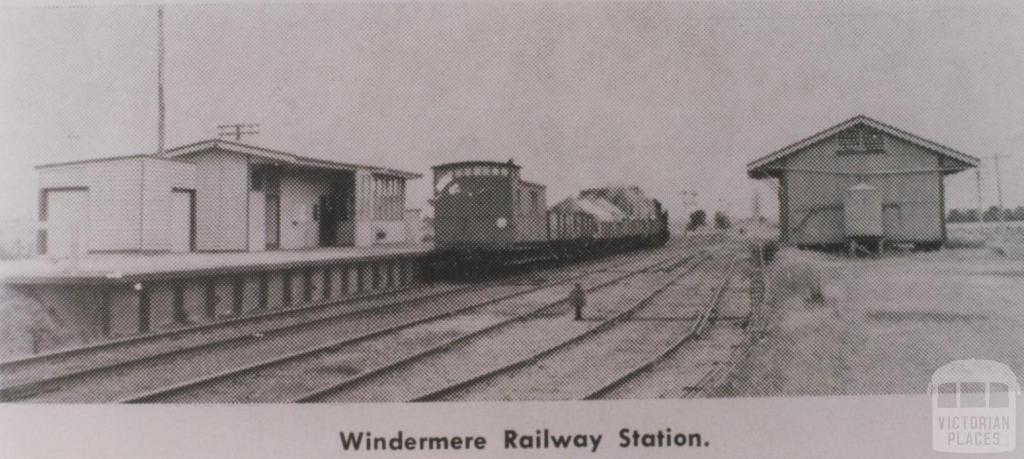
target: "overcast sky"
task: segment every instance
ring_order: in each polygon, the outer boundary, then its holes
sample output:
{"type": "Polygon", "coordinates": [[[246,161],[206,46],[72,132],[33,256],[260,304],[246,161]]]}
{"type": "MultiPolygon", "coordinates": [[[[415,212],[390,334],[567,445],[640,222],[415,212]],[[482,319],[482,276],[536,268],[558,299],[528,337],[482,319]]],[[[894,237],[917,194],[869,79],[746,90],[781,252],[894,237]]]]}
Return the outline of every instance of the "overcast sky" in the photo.
{"type": "MultiPolygon", "coordinates": [[[[1003,153],[1003,189],[1007,206],[1024,205],[1024,160],[1024,11],[1019,2],[993,3],[974,2],[937,4],[640,4],[463,4],[447,3],[238,6],[171,6],[166,8],[167,146],[216,137],[218,123],[259,122],[261,133],[245,142],[306,155],[399,168],[428,174],[430,165],[455,160],[516,158],[526,178],[547,184],[549,205],[587,186],[636,182],[678,216],[688,209],[684,189],[699,192],[696,204],[711,209],[724,205],[738,215],[749,214],[753,191],[761,187],[767,213],[776,211],[771,189],[745,177],[745,163],[860,113],[978,157],[1003,153]]],[[[37,199],[34,164],[150,152],[156,150],[156,6],[0,9],[0,218],[33,218],[37,199]]],[[[947,179],[948,206],[975,206],[974,172],[947,179]]],[[[427,207],[428,178],[411,185],[410,207],[427,207]]],[[[995,203],[994,173],[988,160],[983,169],[985,203],[995,203]]]]}

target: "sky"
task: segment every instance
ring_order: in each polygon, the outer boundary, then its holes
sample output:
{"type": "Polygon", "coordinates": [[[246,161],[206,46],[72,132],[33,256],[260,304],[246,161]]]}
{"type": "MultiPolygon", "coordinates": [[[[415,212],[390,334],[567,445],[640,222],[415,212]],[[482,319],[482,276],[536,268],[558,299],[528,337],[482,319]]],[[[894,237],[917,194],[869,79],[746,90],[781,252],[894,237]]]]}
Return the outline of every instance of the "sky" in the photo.
{"type": "MultiPolygon", "coordinates": [[[[423,173],[426,177],[410,184],[409,206],[429,209],[429,166],[445,162],[476,159],[518,162],[525,178],[548,185],[548,205],[587,187],[637,183],[678,217],[698,207],[749,216],[755,192],[761,195],[763,213],[773,216],[777,205],[771,184],[747,179],[744,164],[860,113],[982,159],[999,153],[1005,206],[1024,205],[1021,171],[1024,161],[1024,7],[1021,2],[972,2],[946,3],[479,3],[380,3],[171,6],[165,8],[167,147],[217,137],[219,123],[260,123],[260,133],[244,142],[315,157],[392,167],[423,173]]],[[[37,202],[35,164],[154,152],[157,147],[157,13],[154,5],[133,6],[9,8],[0,11],[0,219],[33,219],[37,202]]],[[[978,205],[974,172],[947,178],[947,208],[978,205]]],[[[993,161],[982,161],[982,197],[986,206],[996,201],[993,161]]]]}

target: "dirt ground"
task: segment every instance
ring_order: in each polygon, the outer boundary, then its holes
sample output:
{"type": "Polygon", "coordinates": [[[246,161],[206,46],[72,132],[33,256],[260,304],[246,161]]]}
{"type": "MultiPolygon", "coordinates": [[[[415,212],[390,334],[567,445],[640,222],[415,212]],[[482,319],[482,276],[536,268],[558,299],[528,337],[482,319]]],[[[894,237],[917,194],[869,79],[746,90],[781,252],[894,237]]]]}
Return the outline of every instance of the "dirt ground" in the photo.
{"type": "Polygon", "coordinates": [[[973,358],[995,360],[1009,365],[1018,375],[1024,375],[1024,260],[985,249],[966,249],[855,260],[825,254],[784,250],[767,274],[769,332],[734,376],[735,395],[774,396],[924,393],[933,371],[952,360],[973,358]],[[821,285],[825,302],[809,301],[814,285],[821,285]]]}
{"type": "Polygon", "coordinates": [[[21,290],[0,283],[0,359],[4,359],[31,354],[36,349],[45,349],[74,342],[77,338],[67,332],[53,312],[45,310],[38,301],[21,290]]]}

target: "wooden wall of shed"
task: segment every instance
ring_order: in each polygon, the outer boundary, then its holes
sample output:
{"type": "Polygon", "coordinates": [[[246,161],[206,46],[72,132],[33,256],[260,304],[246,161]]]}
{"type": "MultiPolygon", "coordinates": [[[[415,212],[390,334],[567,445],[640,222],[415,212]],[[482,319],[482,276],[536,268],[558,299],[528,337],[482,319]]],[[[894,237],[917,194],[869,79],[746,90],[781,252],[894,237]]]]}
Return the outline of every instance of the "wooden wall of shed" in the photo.
{"type": "Polygon", "coordinates": [[[196,170],[194,165],[180,162],[149,158],[145,158],[142,176],[144,189],[142,210],[143,214],[142,241],[142,250],[147,251],[153,251],[158,252],[171,250],[171,235],[172,221],[171,202],[173,189],[195,190],[195,178],[196,170]]]}
{"type": "Polygon", "coordinates": [[[151,158],[132,157],[121,159],[115,159],[44,168],[39,171],[39,190],[74,187],[88,188],[89,214],[84,242],[90,252],[162,252],[170,249],[170,217],[171,195],[173,188],[191,189],[195,187],[195,166],[187,163],[151,158]]]}
{"type": "MultiPolygon", "coordinates": [[[[118,251],[139,250],[141,246],[140,230],[142,217],[141,208],[142,185],[141,178],[142,161],[139,157],[121,160],[101,161],[39,169],[39,190],[74,187],[88,187],[89,219],[85,243],[88,249],[94,251],[118,251]]],[[[51,231],[59,230],[54,227],[51,231]]]]}
{"type": "Polygon", "coordinates": [[[808,245],[842,243],[845,239],[842,207],[845,191],[858,183],[866,183],[882,191],[886,222],[886,238],[895,241],[921,242],[942,240],[942,207],[943,203],[942,176],[936,169],[940,166],[937,155],[913,144],[891,136],[885,136],[885,153],[873,154],[837,154],[839,147],[837,140],[832,138],[811,146],[786,158],[784,177],[785,205],[780,207],[789,242],[808,245]],[[876,174],[884,171],[918,171],[904,174],[876,174]],[[848,175],[826,174],[812,171],[843,171],[848,175]]]}
{"type": "Polygon", "coordinates": [[[196,164],[196,197],[197,249],[201,251],[243,251],[248,249],[248,208],[249,170],[247,158],[242,155],[214,150],[191,155],[185,159],[196,164]]]}

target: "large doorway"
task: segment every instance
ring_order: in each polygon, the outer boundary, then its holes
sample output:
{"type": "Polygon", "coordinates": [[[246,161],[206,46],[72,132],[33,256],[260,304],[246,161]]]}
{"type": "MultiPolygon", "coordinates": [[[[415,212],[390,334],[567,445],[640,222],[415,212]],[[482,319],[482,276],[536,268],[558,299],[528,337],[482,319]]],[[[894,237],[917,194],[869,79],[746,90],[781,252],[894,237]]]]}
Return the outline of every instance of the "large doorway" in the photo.
{"type": "Polygon", "coordinates": [[[69,188],[43,190],[43,204],[40,210],[40,220],[46,222],[46,232],[40,236],[44,239],[40,243],[43,252],[48,256],[56,258],[65,258],[74,255],[85,255],[89,249],[89,191],[85,188],[69,188]]]}

